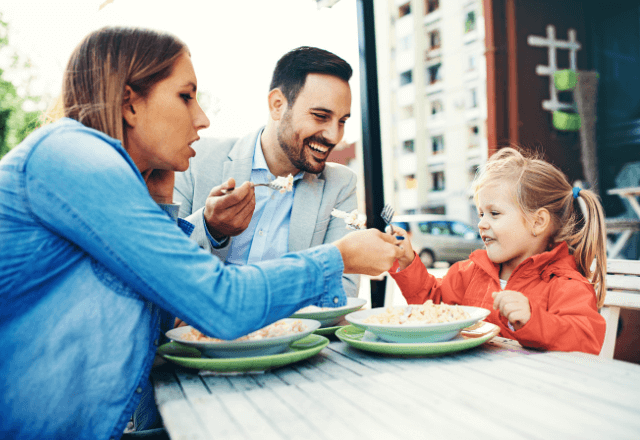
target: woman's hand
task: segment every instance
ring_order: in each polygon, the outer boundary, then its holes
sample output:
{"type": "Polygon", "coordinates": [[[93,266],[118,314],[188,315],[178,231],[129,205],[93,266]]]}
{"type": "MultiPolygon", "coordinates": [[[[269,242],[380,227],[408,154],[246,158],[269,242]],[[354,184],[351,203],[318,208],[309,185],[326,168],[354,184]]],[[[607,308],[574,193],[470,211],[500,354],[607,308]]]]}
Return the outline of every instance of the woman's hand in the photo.
{"type": "Polygon", "coordinates": [[[144,174],[143,175],[150,194],[156,203],[169,204],[173,203],[173,193],[175,177],[174,171],[170,170],[164,170],[156,169],[144,174]]]}
{"type": "Polygon", "coordinates": [[[344,273],[355,273],[373,276],[378,275],[388,270],[393,264],[395,260],[403,256],[403,249],[404,241],[399,240],[390,234],[386,234],[376,229],[366,229],[368,230],[355,231],[350,233],[333,243],[340,251],[342,255],[344,266],[344,273]]]}
{"type": "Polygon", "coordinates": [[[505,290],[505,291],[494,292],[492,295],[494,299],[493,310],[499,310],[501,314],[507,318],[515,330],[522,328],[531,318],[531,310],[530,303],[527,297],[521,293],[516,291],[505,290]]]}
{"type": "MultiPolygon", "coordinates": [[[[394,225],[393,230],[395,236],[400,236],[404,237],[402,245],[404,252],[402,256],[398,260],[400,270],[403,270],[410,265],[413,261],[415,257],[415,253],[413,249],[407,232],[403,229],[399,227],[394,225]]],[[[388,233],[391,228],[387,227],[386,229],[388,233]]]]}

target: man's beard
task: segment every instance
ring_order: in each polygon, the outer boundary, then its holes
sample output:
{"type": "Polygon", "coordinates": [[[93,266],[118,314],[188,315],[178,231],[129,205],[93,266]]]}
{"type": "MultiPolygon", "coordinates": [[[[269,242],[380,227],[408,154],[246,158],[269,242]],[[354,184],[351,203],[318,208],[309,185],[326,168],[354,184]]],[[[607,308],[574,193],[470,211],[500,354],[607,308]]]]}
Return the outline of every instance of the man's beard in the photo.
{"type": "Polygon", "coordinates": [[[319,174],[325,169],[326,159],[321,162],[314,159],[311,154],[307,155],[307,143],[312,141],[331,147],[334,147],[323,139],[314,137],[301,141],[298,134],[294,132],[291,121],[291,114],[288,109],[283,116],[282,122],[277,133],[277,139],[280,147],[287,156],[291,163],[296,169],[314,174],[319,174]]]}

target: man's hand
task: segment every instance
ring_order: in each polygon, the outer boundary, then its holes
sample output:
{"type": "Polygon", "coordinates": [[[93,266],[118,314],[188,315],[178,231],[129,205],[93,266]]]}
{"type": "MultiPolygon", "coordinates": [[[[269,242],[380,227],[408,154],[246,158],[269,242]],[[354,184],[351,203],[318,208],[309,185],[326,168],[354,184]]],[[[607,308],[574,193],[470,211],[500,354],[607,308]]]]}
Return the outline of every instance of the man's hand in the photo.
{"type": "Polygon", "coordinates": [[[156,203],[170,204],[173,203],[173,192],[175,175],[173,170],[167,170],[155,169],[143,175],[150,194],[156,203]]]}
{"type": "Polygon", "coordinates": [[[404,252],[402,246],[404,242],[396,239],[395,236],[383,233],[376,229],[369,229],[365,230],[352,232],[333,243],[340,251],[342,255],[344,267],[344,273],[356,273],[374,276],[388,270],[398,258],[402,257],[404,252]]]}
{"type": "Polygon", "coordinates": [[[235,188],[235,180],[231,177],[227,182],[213,188],[205,201],[204,216],[209,232],[214,239],[220,240],[228,236],[236,236],[243,232],[248,226],[251,220],[255,207],[255,194],[254,189],[250,182],[246,182],[239,187],[235,188]]]}
{"type": "Polygon", "coordinates": [[[501,314],[507,318],[516,331],[521,328],[531,319],[531,310],[530,303],[527,297],[521,293],[516,291],[505,290],[505,291],[494,292],[492,295],[494,299],[493,310],[499,310],[501,314]]]}

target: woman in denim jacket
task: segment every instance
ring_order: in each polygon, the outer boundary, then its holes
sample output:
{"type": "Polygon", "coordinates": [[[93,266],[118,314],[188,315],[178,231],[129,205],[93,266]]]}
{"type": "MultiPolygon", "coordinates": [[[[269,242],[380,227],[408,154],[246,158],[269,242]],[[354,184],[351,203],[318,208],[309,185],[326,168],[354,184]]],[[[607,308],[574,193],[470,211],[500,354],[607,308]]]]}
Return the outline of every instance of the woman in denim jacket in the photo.
{"type": "Polygon", "coordinates": [[[89,34],[73,52],[64,77],[62,107],[65,117],[36,131],[0,161],[0,393],[0,438],[119,439],[148,383],[148,376],[160,338],[178,316],[208,335],[231,340],[288,316],[305,305],[338,306],[345,303],[341,273],[382,273],[402,254],[395,238],[375,230],[356,232],[333,244],[244,267],[226,267],[186,237],[192,225],[168,216],[158,205],[159,201],[171,208],[174,171],[185,171],[194,152],[189,146],[209,123],[196,99],[197,82],[187,47],[171,35],[141,29],[105,28],[89,34]]]}

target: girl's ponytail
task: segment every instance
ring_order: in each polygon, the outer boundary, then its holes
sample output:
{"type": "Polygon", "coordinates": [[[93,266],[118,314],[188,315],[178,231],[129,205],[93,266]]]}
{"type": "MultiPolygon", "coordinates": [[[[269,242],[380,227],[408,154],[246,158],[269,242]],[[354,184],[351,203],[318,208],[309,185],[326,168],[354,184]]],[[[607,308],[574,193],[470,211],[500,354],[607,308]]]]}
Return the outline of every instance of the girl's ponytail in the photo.
{"type": "Polygon", "coordinates": [[[566,238],[568,245],[575,250],[573,254],[578,268],[593,285],[596,292],[598,308],[602,307],[606,293],[606,275],[607,271],[606,254],[606,230],[602,206],[597,195],[588,190],[574,188],[573,192],[575,211],[578,215],[573,234],[566,238]]]}

